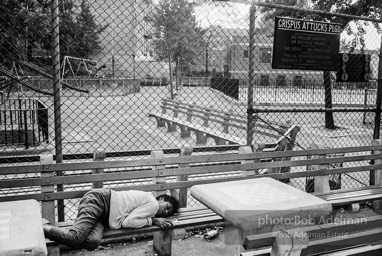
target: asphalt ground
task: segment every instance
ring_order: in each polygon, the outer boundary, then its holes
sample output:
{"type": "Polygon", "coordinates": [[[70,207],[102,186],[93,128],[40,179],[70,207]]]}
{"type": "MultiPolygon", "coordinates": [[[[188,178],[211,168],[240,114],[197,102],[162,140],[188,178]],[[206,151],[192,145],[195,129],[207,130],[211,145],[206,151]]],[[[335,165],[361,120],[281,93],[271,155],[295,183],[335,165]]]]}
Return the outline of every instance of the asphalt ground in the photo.
{"type": "MultiPolygon", "coordinates": [[[[229,243],[226,243],[227,233],[224,229],[220,231],[219,235],[211,240],[210,241],[204,238],[204,233],[209,229],[203,229],[199,230],[187,231],[187,237],[182,239],[173,240],[172,253],[173,256],[219,256],[238,256],[238,246],[229,243]]],[[[63,256],[111,256],[123,255],[134,256],[153,256],[154,254],[149,244],[151,244],[152,239],[149,235],[148,237],[130,238],[126,240],[113,243],[104,244],[98,247],[95,251],[79,250],[69,250],[61,252],[63,256]]],[[[378,214],[374,212],[368,207],[362,205],[360,210],[356,212],[352,212],[345,210],[340,211],[336,216],[336,218],[361,218],[375,215],[378,214]]],[[[246,255],[251,255],[249,251],[246,255]]]]}

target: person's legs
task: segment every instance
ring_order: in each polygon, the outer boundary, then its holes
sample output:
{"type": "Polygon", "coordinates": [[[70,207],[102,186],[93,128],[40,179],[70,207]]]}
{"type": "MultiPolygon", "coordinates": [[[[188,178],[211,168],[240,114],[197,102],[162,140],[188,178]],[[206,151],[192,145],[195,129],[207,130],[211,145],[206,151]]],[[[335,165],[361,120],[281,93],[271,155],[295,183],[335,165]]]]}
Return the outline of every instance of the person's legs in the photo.
{"type": "Polygon", "coordinates": [[[105,228],[101,221],[98,221],[91,231],[90,232],[83,243],[82,243],[80,247],[85,249],[92,250],[96,249],[100,244],[102,239],[104,228],[105,228]]]}
{"type": "MultiPolygon", "coordinates": [[[[80,202],[77,217],[72,227],[68,229],[61,228],[55,227],[51,227],[45,226],[44,229],[45,236],[50,239],[61,243],[70,247],[80,248],[88,236],[94,228],[94,234],[91,235],[94,237],[102,237],[103,231],[103,224],[101,229],[97,224],[104,215],[105,211],[105,206],[102,199],[103,194],[98,190],[93,190],[84,195],[80,202]],[[96,233],[102,233],[97,235],[96,233]]],[[[93,246],[96,243],[92,242],[93,246]]]]}

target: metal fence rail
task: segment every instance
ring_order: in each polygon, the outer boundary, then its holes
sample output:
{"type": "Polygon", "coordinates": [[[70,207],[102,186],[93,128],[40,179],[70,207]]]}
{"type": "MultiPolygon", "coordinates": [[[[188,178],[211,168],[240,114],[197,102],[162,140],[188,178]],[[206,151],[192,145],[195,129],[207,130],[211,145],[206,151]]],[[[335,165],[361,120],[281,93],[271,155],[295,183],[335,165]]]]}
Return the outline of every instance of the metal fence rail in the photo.
{"type": "Polygon", "coordinates": [[[49,142],[48,112],[47,108],[38,100],[28,98],[30,99],[12,99],[4,100],[2,105],[0,105],[0,130],[1,134],[0,141],[0,145],[10,146],[19,145],[24,145],[26,150],[31,146],[37,146],[44,142],[49,142]]]}

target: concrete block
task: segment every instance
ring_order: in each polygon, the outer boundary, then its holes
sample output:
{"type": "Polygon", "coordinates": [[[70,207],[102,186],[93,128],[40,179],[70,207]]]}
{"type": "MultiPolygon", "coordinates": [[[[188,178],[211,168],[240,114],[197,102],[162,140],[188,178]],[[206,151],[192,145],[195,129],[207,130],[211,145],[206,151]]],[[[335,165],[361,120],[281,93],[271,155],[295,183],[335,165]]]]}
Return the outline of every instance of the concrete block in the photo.
{"type": "Polygon", "coordinates": [[[176,228],[178,229],[174,229],[173,232],[173,240],[175,240],[184,239],[186,235],[186,231],[185,228],[176,228]]]}

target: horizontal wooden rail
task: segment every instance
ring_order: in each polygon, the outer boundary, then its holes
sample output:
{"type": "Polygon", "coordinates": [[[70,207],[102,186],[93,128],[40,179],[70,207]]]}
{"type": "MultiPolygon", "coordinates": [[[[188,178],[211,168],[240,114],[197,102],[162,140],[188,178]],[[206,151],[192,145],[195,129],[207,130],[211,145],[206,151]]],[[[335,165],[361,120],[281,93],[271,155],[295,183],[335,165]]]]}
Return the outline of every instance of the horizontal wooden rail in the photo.
{"type": "MultiPolygon", "coordinates": [[[[124,178],[130,181],[129,173],[123,173],[119,176],[117,175],[110,177],[110,173],[103,173],[105,174],[77,175],[70,177],[60,176],[49,179],[45,178],[38,178],[4,181],[0,181],[0,187],[6,188],[19,187],[20,181],[24,184],[30,183],[36,186],[43,185],[66,184],[66,183],[71,184],[90,183],[96,181],[111,181],[118,180],[122,182],[124,178]]],[[[362,172],[382,169],[382,164],[376,164],[376,165],[329,169],[321,169],[309,171],[286,173],[262,174],[251,176],[251,178],[272,177],[270,178],[280,179],[295,178],[320,176],[334,174],[345,173],[362,172]]],[[[149,191],[172,190],[170,189],[188,188],[194,185],[220,182],[245,179],[249,177],[242,177],[238,175],[234,177],[227,177],[211,179],[188,181],[181,181],[158,184],[152,184],[116,187],[115,190],[129,190],[133,189],[149,191]]],[[[44,197],[40,193],[34,194],[11,196],[5,196],[0,199],[0,201],[7,201],[14,200],[14,198],[31,198],[44,201],[47,200],[55,200],[73,198],[78,198],[90,190],[88,189],[83,190],[64,192],[44,193],[44,197]]],[[[234,171],[253,170],[250,168],[242,168],[238,169],[239,165],[233,165],[230,171],[234,171]]],[[[205,173],[219,173],[213,166],[214,170],[204,169],[205,173]]],[[[193,172],[181,172],[176,175],[185,174],[196,174],[193,172]]],[[[157,177],[148,175],[151,171],[147,171],[144,176],[151,177],[157,177]]],[[[253,164],[243,164],[241,166],[250,166],[253,164]]],[[[177,170],[186,170],[191,168],[183,168],[177,170]]]]}
{"type": "MultiPolygon", "coordinates": [[[[147,166],[175,165],[180,164],[189,164],[201,162],[205,163],[229,161],[256,160],[277,158],[298,157],[318,155],[323,155],[343,153],[365,152],[378,150],[382,150],[382,145],[372,145],[370,146],[335,148],[319,149],[289,151],[265,152],[259,152],[248,154],[219,154],[198,156],[186,157],[172,157],[160,159],[150,159],[110,161],[102,161],[74,163],[66,163],[47,165],[10,166],[6,167],[0,167],[0,175],[3,175],[17,173],[38,173],[62,171],[66,171],[89,170],[99,168],[129,168],[147,166]]],[[[350,161],[360,161],[357,155],[357,158],[346,157],[336,158],[338,157],[329,158],[318,163],[322,164],[331,162],[350,161]]],[[[363,160],[369,160],[376,159],[371,156],[365,156],[363,160]]],[[[310,162],[301,162],[301,165],[307,164],[310,162]]],[[[259,168],[264,168],[264,166],[259,165],[259,168]]],[[[300,160],[303,161],[312,161],[310,160],[300,160]]],[[[279,166],[271,166],[274,167],[281,167],[279,166]]]]}

